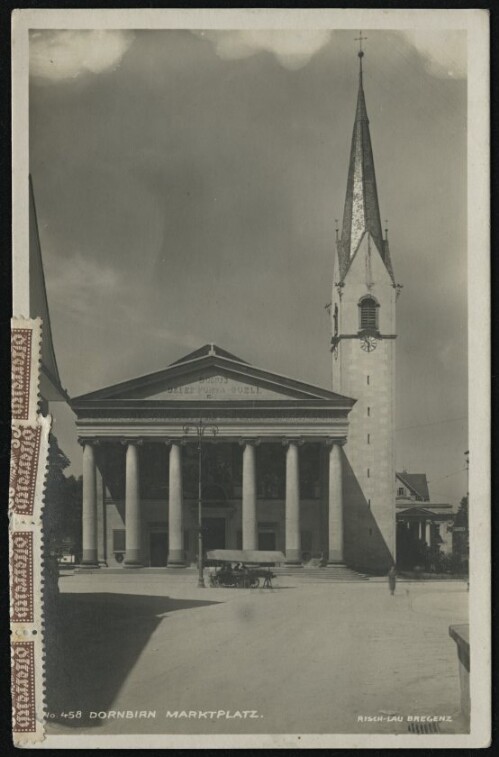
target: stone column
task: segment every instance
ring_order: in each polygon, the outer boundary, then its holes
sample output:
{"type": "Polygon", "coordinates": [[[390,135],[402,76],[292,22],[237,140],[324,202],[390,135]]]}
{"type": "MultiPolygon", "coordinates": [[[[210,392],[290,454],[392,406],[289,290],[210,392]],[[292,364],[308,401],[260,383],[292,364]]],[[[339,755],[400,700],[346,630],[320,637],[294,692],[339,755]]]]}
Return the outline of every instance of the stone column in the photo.
{"type": "Polygon", "coordinates": [[[126,567],[142,567],[141,558],[141,520],[139,486],[139,474],[138,441],[127,441],[126,458],[126,483],[125,506],[126,550],[124,565],[126,567]]]}
{"type": "Polygon", "coordinates": [[[431,521],[426,521],[425,524],[425,541],[428,547],[432,546],[431,545],[431,521]]]}
{"type": "Polygon", "coordinates": [[[329,517],[328,522],[329,544],[329,549],[328,564],[342,564],[344,559],[343,538],[344,538],[343,515],[343,501],[342,470],[341,449],[339,444],[333,442],[330,447],[329,456],[329,483],[328,487],[329,499],[329,517]]]}
{"type": "Polygon", "coordinates": [[[286,560],[287,565],[301,566],[301,545],[300,522],[299,466],[298,445],[297,441],[288,441],[286,454],[286,489],[285,538],[286,560]]]}
{"type": "MultiPolygon", "coordinates": [[[[96,466],[96,492],[97,514],[97,543],[98,563],[103,566],[107,566],[106,522],[105,501],[105,495],[103,478],[98,466],[96,466]]],[[[101,447],[101,452],[103,451],[101,447]]]]}
{"type": "Polygon", "coordinates": [[[169,543],[168,562],[168,567],[176,567],[181,568],[185,567],[183,536],[183,500],[182,477],[182,464],[181,447],[180,442],[172,442],[170,449],[169,460],[169,501],[168,524],[169,543]]]}
{"type": "Polygon", "coordinates": [[[255,441],[251,440],[245,440],[243,452],[242,491],[242,546],[243,550],[254,550],[258,549],[258,540],[256,510],[256,484],[255,461],[255,441]]]}
{"type": "Polygon", "coordinates": [[[95,453],[92,442],[86,441],[83,445],[83,487],[82,510],[82,565],[88,567],[98,567],[97,548],[97,513],[96,490],[96,476],[95,453]]]}

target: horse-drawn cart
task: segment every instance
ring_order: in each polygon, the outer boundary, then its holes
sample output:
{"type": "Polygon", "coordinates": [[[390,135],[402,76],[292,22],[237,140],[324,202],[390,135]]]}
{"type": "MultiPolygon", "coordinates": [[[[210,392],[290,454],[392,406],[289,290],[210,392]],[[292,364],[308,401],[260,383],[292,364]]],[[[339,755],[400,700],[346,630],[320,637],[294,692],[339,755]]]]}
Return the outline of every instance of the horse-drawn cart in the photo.
{"type": "Polygon", "coordinates": [[[210,585],[214,587],[249,588],[272,588],[272,580],[276,575],[271,571],[271,567],[285,561],[284,553],[277,551],[247,550],[230,550],[219,549],[207,551],[207,558],[214,567],[210,575],[210,585]]]}

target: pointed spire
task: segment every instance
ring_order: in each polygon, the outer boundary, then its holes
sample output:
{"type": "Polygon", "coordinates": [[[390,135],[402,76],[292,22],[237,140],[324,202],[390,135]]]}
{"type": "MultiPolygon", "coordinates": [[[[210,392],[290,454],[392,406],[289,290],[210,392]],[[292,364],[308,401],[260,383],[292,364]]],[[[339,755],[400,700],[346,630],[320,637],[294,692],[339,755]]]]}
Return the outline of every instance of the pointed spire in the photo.
{"type": "Polygon", "coordinates": [[[29,318],[41,317],[42,324],[41,377],[42,375],[41,394],[45,400],[56,401],[69,401],[68,394],[61,384],[52,337],[51,327],[39,231],[32,178],[30,174],[29,179],[29,318]]]}
{"type": "Polygon", "coordinates": [[[362,41],[367,38],[360,33],[358,40],[360,44],[359,55],[359,85],[356,112],[353,132],[341,237],[338,245],[340,264],[340,273],[343,278],[366,230],[370,233],[382,258],[390,272],[392,273],[383,238],[372,149],[367,111],[363,86],[363,58],[362,41]]]}

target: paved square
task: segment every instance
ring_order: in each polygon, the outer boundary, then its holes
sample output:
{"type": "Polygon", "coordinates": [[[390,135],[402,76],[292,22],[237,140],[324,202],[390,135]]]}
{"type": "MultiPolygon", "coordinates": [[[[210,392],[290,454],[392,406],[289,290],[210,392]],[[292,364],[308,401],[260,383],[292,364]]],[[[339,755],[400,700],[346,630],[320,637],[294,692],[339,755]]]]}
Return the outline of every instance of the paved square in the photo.
{"type": "Polygon", "coordinates": [[[467,621],[468,596],[464,582],[399,582],[392,598],[384,581],[336,583],[307,581],[303,575],[277,578],[275,590],[197,589],[195,575],[108,574],[104,572],[61,577],[61,622],[50,631],[47,663],[48,701],[51,733],[92,731],[103,733],[408,733],[407,715],[450,715],[451,722],[440,724],[441,732],[460,732],[458,667],[455,646],[448,634],[449,624],[467,621]],[[379,719],[362,723],[361,716],[375,716],[379,719]]]}

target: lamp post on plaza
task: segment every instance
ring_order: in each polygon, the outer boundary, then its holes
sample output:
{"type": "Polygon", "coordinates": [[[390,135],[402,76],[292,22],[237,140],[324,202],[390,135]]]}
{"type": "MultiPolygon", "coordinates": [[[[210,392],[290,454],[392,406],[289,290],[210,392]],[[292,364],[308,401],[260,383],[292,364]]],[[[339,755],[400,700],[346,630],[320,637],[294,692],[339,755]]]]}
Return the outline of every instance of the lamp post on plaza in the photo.
{"type": "Polygon", "coordinates": [[[192,431],[196,432],[198,443],[197,447],[198,451],[198,588],[205,588],[203,572],[203,541],[202,508],[202,440],[207,430],[210,430],[214,437],[218,433],[218,429],[217,425],[205,424],[201,418],[195,426],[184,425],[183,432],[187,435],[192,431]]]}
{"type": "MultiPolygon", "coordinates": [[[[468,450],[464,452],[465,458],[465,463],[467,475],[467,490],[466,494],[468,501],[469,499],[469,450],[468,450]]],[[[469,501],[468,504],[469,506],[469,501]]]]}

